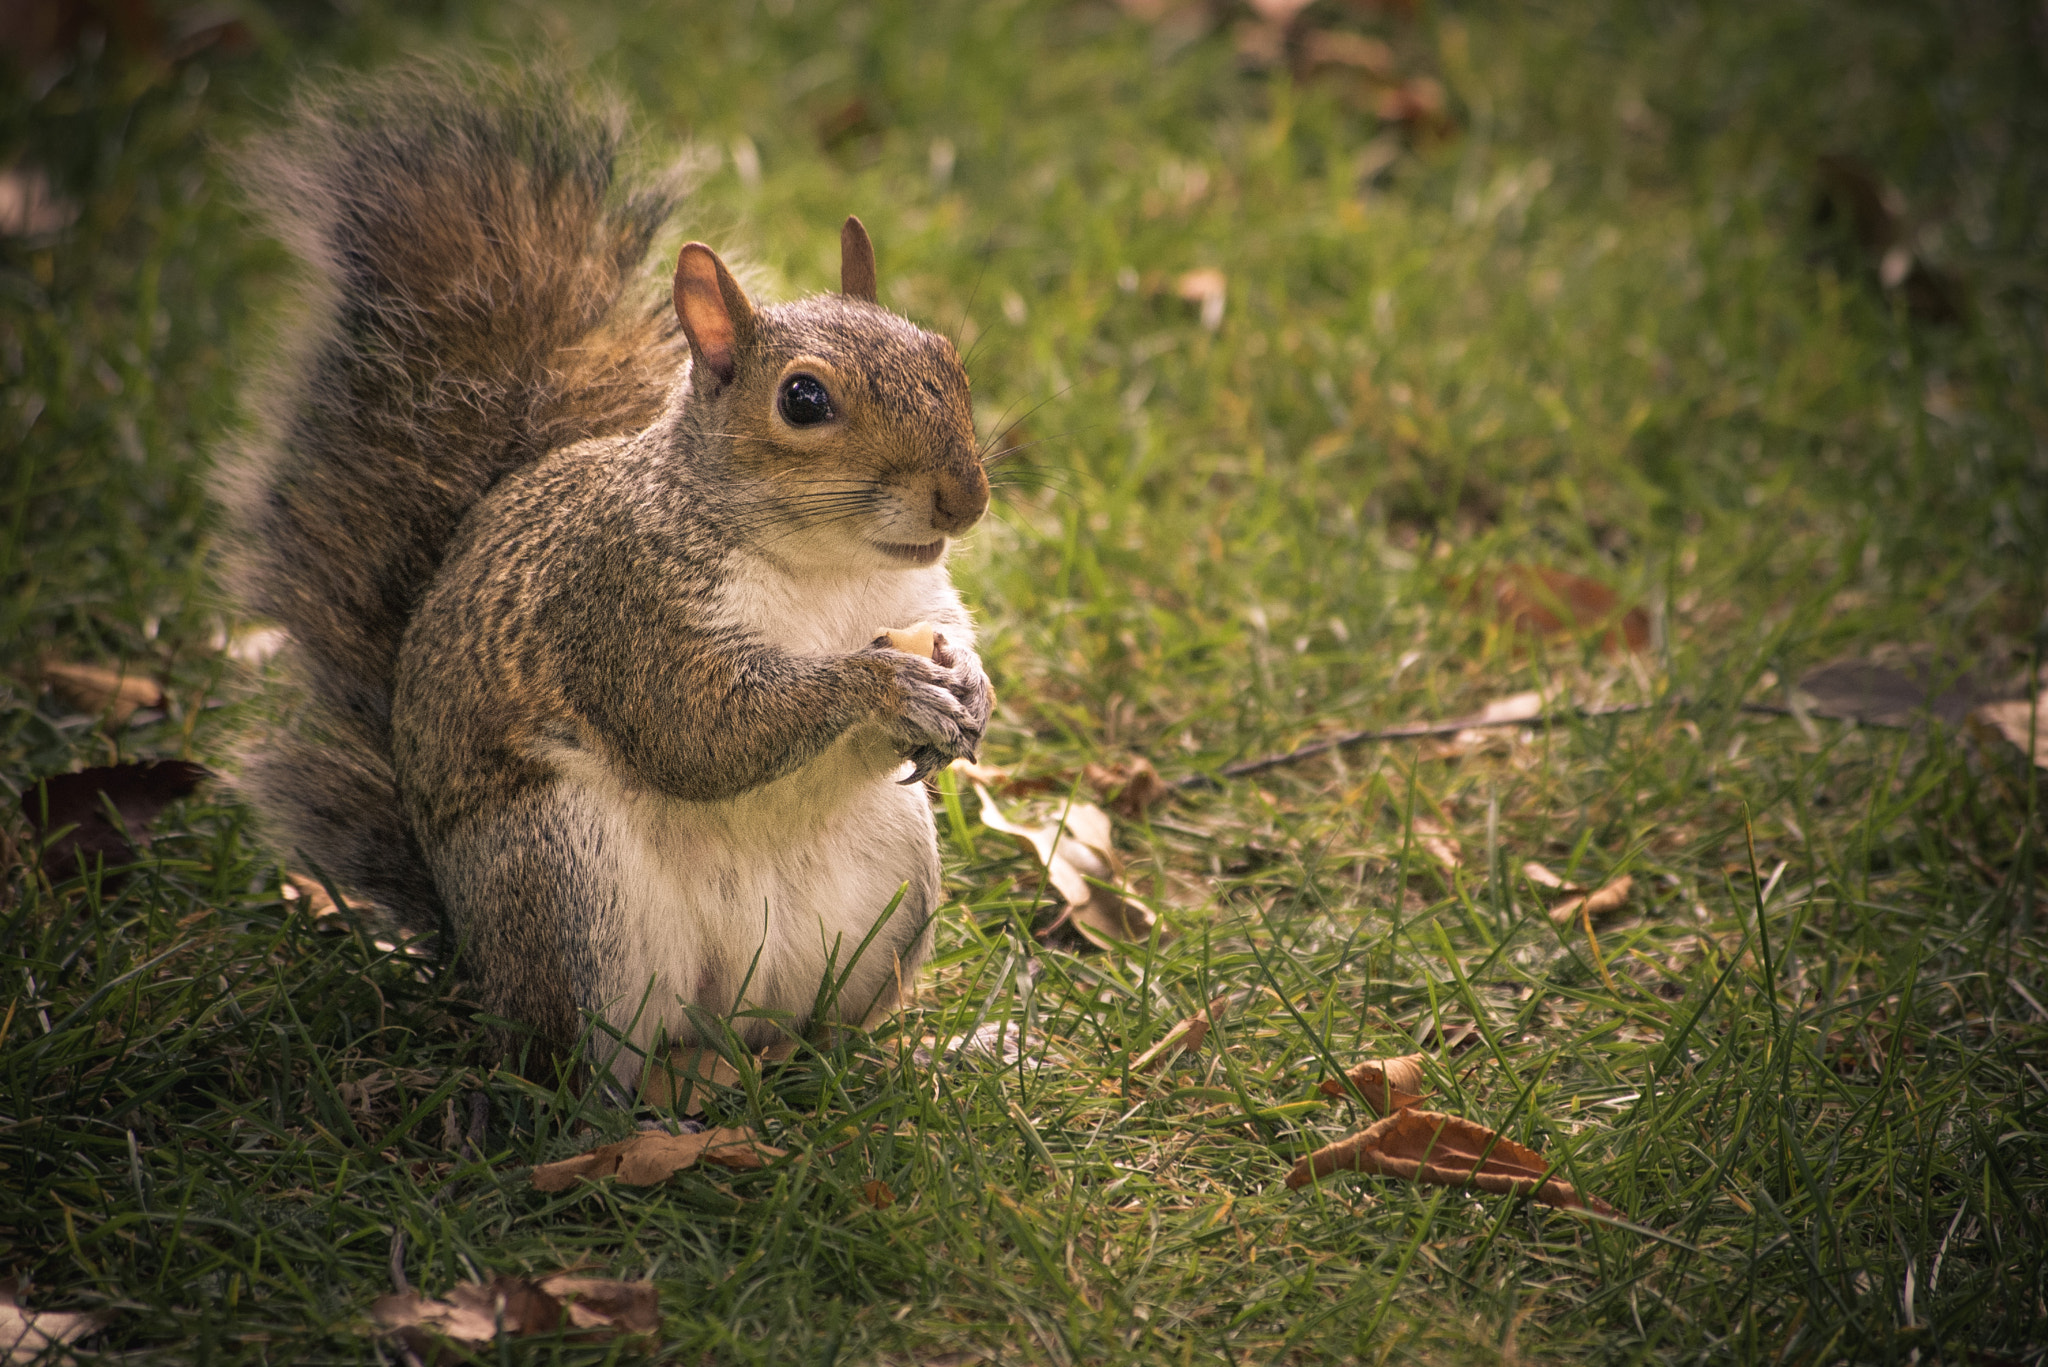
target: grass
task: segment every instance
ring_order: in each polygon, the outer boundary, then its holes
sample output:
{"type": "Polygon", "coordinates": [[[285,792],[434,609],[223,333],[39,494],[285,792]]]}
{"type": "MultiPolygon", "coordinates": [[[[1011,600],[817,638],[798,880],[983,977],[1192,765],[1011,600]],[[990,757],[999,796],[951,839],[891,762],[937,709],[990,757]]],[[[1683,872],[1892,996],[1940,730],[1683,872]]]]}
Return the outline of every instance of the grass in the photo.
{"type": "MultiPolygon", "coordinates": [[[[522,1169],[628,1132],[636,1117],[493,1073],[453,986],[282,899],[278,864],[218,787],[171,810],[127,882],[39,877],[18,820],[0,935],[0,1259],[35,1307],[112,1310],[84,1357],[233,1362],[377,1361],[365,1312],[389,1286],[394,1231],[414,1286],[579,1264],[663,1286],[662,1361],[924,1362],[975,1349],[1004,1362],[1532,1361],[2039,1362],[2048,1354],[2048,1029],[2040,785],[2009,750],[1963,733],[1743,713],[1824,659],[1912,645],[2008,678],[2038,663],[2048,580],[2048,122],[2038,9],[2015,4],[1439,4],[1413,19],[1317,8],[1311,21],[1377,33],[1449,91],[1450,130],[1411,136],[1335,79],[1241,70],[1229,30],[1096,5],[780,4],[757,6],[245,9],[248,46],[155,65],[112,44],[46,85],[13,77],[0,126],[83,211],[60,233],[0,240],[6,542],[0,552],[0,779],[17,794],[41,775],[121,756],[223,757],[263,704],[225,654],[203,470],[238,418],[238,376],[268,348],[288,263],[241,218],[216,149],[264,123],[309,64],[370,65],[434,45],[585,67],[634,101],[653,157],[688,136],[719,154],[686,227],[749,258],[772,293],[829,286],[838,216],[860,211],[881,248],[884,300],[962,340],[989,433],[1009,432],[997,511],[955,558],[1003,700],[988,759],[1044,776],[1141,753],[1176,778],[1350,728],[1453,715],[1528,687],[1656,708],[1470,744],[1382,744],[1189,794],[1117,829],[1132,883],[1174,935],[1130,954],[1072,954],[1031,938],[1040,880],[956,790],[941,813],[953,899],[919,1006],[890,1028],[746,1077],[714,1107],[799,1155],[763,1171],[536,1194],[522,1169]],[[1546,1151],[1632,1223],[1352,1176],[1289,1193],[1292,1159],[1365,1123],[1315,1088],[1332,1071],[1469,1022],[1476,1045],[1429,1061],[1437,1103],[1546,1151]],[[1859,154],[1925,214],[1924,254],[1970,286],[1961,324],[1917,321],[1857,252],[1811,225],[1815,157],[1859,154]],[[1611,657],[1595,632],[1535,641],[1474,606],[1469,586],[1515,563],[1597,578],[1648,613],[1650,649],[1611,657]],[[165,714],[114,728],[34,686],[47,655],[145,666],[168,682],[165,714]],[[1519,869],[1532,858],[1588,883],[1628,873],[1637,892],[1618,919],[1557,928],[1519,869]],[[1140,1088],[1127,1060],[1221,992],[1243,997],[1211,1048],[1140,1088]],[[930,1062],[919,1049],[995,1022],[1022,1051],[930,1062]],[[1225,273],[1226,310],[1212,332],[1173,284],[1197,267],[1225,273]],[[1416,838],[1424,817],[1455,834],[1466,858],[1448,870],[1416,838]],[[475,1094],[493,1102],[481,1160],[458,1145],[475,1094]]],[[[622,1350],[549,1341],[517,1360],[610,1361],[622,1350]]]]}

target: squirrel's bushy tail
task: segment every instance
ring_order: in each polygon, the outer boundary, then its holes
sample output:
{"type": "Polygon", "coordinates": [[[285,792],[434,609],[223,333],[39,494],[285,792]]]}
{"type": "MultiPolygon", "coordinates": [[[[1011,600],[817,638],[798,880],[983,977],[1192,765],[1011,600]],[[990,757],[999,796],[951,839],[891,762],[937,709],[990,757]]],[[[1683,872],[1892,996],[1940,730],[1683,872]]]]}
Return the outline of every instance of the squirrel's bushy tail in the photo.
{"type": "Polygon", "coordinates": [[[262,429],[224,469],[223,494],[234,515],[233,574],[244,605],[286,626],[303,698],[289,725],[247,757],[245,783],[284,845],[417,931],[438,926],[440,903],[403,815],[390,756],[389,700],[398,648],[413,608],[463,514],[506,472],[583,438],[636,430],[654,420],[686,352],[666,291],[639,270],[679,195],[674,183],[628,192],[616,178],[624,124],[544,82],[430,68],[305,99],[289,131],[258,147],[248,161],[257,204],[312,274],[305,312],[258,405],[262,429]]]}

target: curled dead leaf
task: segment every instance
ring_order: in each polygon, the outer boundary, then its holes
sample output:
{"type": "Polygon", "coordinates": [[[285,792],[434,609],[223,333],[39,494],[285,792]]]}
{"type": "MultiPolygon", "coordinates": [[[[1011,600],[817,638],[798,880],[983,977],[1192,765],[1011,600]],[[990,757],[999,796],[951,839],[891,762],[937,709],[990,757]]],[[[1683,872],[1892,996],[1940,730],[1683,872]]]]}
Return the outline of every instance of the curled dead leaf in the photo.
{"type": "Polygon", "coordinates": [[[282,900],[302,902],[304,912],[316,919],[335,914],[351,907],[344,902],[338,903],[320,882],[306,875],[285,872],[281,886],[282,900]]]}
{"type": "Polygon", "coordinates": [[[1162,779],[1150,761],[1141,755],[1110,765],[1088,763],[1083,770],[1083,778],[1105,798],[1111,811],[1130,820],[1141,819],[1146,812],[1173,793],[1173,788],[1162,779]]]}
{"type": "Polygon", "coordinates": [[[1382,39],[1346,31],[1316,29],[1304,34],[1302,40],[1301,65],[1311,72],[1327,67],[1351,68],[1385,80],[1392,78],[1395,70],[1395,58],[1392,48],[1382,39]]]}
{"type": "Polygon", "coordinates": [[[0,1282],[0,1351],[7,1363],[67,1362],[72,1360],[69,1354],[52,1352],[104,1327],[110,1318],[104,1311],[82,1312],[30,1311],[19,1305],[17,1284],[11,1279],[0,1282]]]}
{"type": "Polygon", "coordinates": [[[683,1115],[701,1115],[707,1086],[736,1086],[743,1080],[737,1069],[714,1050],[676,1044],[665,1055],[650,1055],[643,1065],[641,1091],[642,1104],[661,1109],[672,1109],[683,1115]]]}
{"type": "Polygon", "coordinates": [[[2030,753],[2033,765],[2048,769],[2048,691],[2044,691],[2032,700],[2022,699],[1984,704],[1976,708],[1972,715],[1982,725],[1993,730],[2025,754],[2030,753]]]}
{"type": "Polygon", "coordinates": [[[1569,897],[1553,906],[1548,914],[1555,923],[1564,924],[1576,918],[1590,918],[1611,913],[1625,905],[1633,886],[1632,876],[1625,875],[1589,893],[1569,897]]]}
{"type": "Polygon", "coordinates": [[[442,1361],[448,1348],[477,1349],[495,1341],[571,1329],[580,1341],[600,1341],[617,1335],[652,1336],[659,1328],[659,1293],[652,1281],[615,1281],[559,1273],[538,1280],[500,1275],[489,1283],[461,1282],[439,1301],[410,1290],[378,1299],[371,1314],[380,1331],[399,1340],[415,1361],[442,1361]]]}
{"type": "Polygon", "coordinates": [[[1326,1079],[1318,1085],[1320,1091],[1329,1096],[1344,1096],[1352,1088],[1376,1114],[1383,1116],[1415,1106],[1428,1094],[1420,1090],[1424,1085],[1423,1054],[1417,1053],[1394,1058],[1369,1060],[1346,1071],[1345,1080],[1326,1079]]]}
{"type": "Polygon", "coordinates": [[[1434,127],[1443,123],[1447,104],[1447,93],[1442,83],[1433,77],[1423,75],[1413,77],[1382,92],[1376,103],[1375,111],[1382,120],[1424,127],[1434,127]]]}
{"type": "Polygon", "coordinates": [[[643,1131],[624,1141],[600,1146],[584,1154],[534,1168],[530,1179],[534,1188],[548,1193],[567,1190],[581,1180],[614,1177],[629,1185],[652,1186],[702,1161],[738,1170],[760,1169],[769,1159],[784,1156],[786,1151],[760,1142],[753,1129],[742,1127],[717,1127],[692,1134],[673,1135],[658,1131],[643,1131]]]}
{"type": "Polygon", "coordinates": [[[1219,329],[1224,316],[1228,280],[1222,271],[1214,268],[1200,268],[1183,273],[1176,281],[1176,293],[1182,299],[1199,305],[1201,323],[1205,330],[1214,332],[1219,329]]]}
{"type": "Polygon", "coordinates": [[[67,703],[83,712],[104,717],[113,725],[124,725],[138,709],[162,707],[167,699],[159,682],[137,670],[46,660],[39,667],[40,682],[67,703]]]}
{"type": "Polygon", "coordinates": [[[0,170],[0,237],[43,237],[60,231],[76,220],[80,212],[79,203],[55,191],[47,173],[39,167],[27,164],[17,164],[0,170]]]}
{"type": "Polygon", "coordinates": [[[1537,886],[1558,891],[1576,892],[1583,890],[1568,882],[1541,863],[1534,861],[1527,861],[1520,867],[1524,877],[1537,886]]]}
{"type": "Polygon", "coordinates": [[[1381,1119],[1365,1130],[1319,1150],[1299,1161],[1286,1179],[1287,1187],[1294,1189],[1343,1169],[1375,1173],[1429,1185],[1464,1187],[1499,1194],[1529,1194],[1542,1203],[1569,1208],[1583,1208],[1609,1217],[1620,1214],[1611,1205],[1551,1176],[1552,1168],[1539,1153],[1474,1122],[1435,1112],[1403,1108],[1381,1119]]]}
{"type": "Polygon", "coordinates": [[[1625,648],[1639,653],[1649,648],[1649,616],[1639,607],[1624,608],[1613,589],[1592,579],[1547,567],[1512,563],[1472,585],[1468,592],[1469,603],[1490,605],[1496,618],[1506,627],[1542,637],[1598,633],[1600,648],[1611,655],[1625,648]]]}
{"type": "Polygon", "coordinates": [[[24,790],[20,800],[21,810],[39,837],[50,838],[41,855],[42,868],[54,880],[70,877],[102,860],[109,866],[133,862],[137,856],[135,842],[147,843],[146,827],[171,802],[191,794],[210,773],[204,767],[183,760],[137,762],[99,767],[43,778],[24,790]]]}
{"type": "Polygon", "coordinates": [[[1412,823],[1415,844],[1433,857],[1448,871],[1461,867],[1463,862],[1461,846],[1442,823],[1427,814],[1416,814],[1412,823]]]}
{"type": "Polygon", "coordinates": [[[984,825],[1008,836],[1037,857],[1048,881],[1066,904],[1065,912],[1038,932],[1043,936],[1066,925],[1100,949],[1149,940],[1157,920],[1153,912],[1126,896],[1115,886],[1121,874],[1121,863],[1114,851],[1108,814],[1090,803],[1068,802],[1055,822],[1032,826],[1007,817],[986,787],[976,785],[984,825]]]}
{"type": "Polygon", "coordinates": [[[863,1201],[875,1209],[886,1209],[895,1204],[897,1198],[891,1187],[885,1182],[875,1178],[864,1183],[862,1189],[863,1201]]]}
{"type": "Polygon", "coordinates": [[[1151,1072],[1163,1065],[1174,1054],[1198,1050],[1205,1041],[1212,1024],[1220,1020],[1231,1006],[1231,997],[1227,994],[1212,1000],[1204,1010],[1180,1021],[1164,1036],[1131,1062],[1131,1071],[1135,1073],[1151,1072]]]}

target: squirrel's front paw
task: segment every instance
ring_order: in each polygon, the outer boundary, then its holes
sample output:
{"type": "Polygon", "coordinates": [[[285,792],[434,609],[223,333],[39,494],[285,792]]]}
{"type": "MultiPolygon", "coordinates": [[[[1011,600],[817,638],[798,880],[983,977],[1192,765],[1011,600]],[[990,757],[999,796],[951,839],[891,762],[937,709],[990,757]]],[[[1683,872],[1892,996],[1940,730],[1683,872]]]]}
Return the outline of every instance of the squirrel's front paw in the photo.
{"type": "Polygon", "coordinates": [[[950,652],[941,635],[934,639],[934,659],[905,653],[879,642],[866,652],[884,662],[892,678],[891,698],[883,720],[897,752],[914,761],[914,772],[906,782],[915,782],[957,758],[976,758],[993,702],[993,692],[977,658],[969,651],[950,652]]]}

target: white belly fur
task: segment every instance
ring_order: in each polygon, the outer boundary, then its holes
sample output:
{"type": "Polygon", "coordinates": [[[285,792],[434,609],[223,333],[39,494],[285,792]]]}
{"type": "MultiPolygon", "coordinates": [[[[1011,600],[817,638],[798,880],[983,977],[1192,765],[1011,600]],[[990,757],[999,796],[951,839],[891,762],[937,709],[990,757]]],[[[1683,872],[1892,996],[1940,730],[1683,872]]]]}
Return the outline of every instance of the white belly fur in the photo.
{"type": "MultiPolygon", "coordinates": [[[[813,1010],[824,975],[843,975],[877,919],[903,888],[903,902],[852,971],[830,1012],[833,1019],[858,1022],[876,1005],[887,1005],[917,967],[940,892],[936,834],[924,791],[895,782],[904,768],[874,728],[862,727],[795,772],[727,801],[687,802],[623,790],[587,756],[559,756],[559,797],[595,833],[617,895],[615,979],[604,984],[604,1014],[614,1027],[644,1050],[664,1029],[671,1038],[694,1039],[684,1003],[717,1017],[758,1008],[802,1020],[813,1010]]],[[[887,571],[854,583],[795,581],[764,566],[729,580],[722,605],[726,619],[763,641],[802,656],[844,653],[864,647],[879,629],[961,612],[945,570],[887,571]]],[[[770,1020],[733,1020],[734,1028],[757,1049],[782,1037],[770,1020]]],[[[623,1054],[614,1066],[622,1073],[638,1064],[623,1054]]]]}

